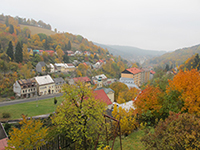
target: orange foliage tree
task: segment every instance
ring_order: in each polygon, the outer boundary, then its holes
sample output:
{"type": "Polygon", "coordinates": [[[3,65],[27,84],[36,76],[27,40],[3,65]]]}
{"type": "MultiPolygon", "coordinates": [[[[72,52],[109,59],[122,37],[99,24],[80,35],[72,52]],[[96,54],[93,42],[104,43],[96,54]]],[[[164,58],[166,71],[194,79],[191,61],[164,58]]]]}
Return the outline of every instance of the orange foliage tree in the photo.
{"type": "Polygon", "coordinates": [[[184,104],[182,108],[182,111],[187,111],[190,113],[199,114],[200,112],[200,79],[199,81],[200,76],[199,72],[195,69],[190,70],[192,71],[186,70],[188,71],[181,71],[175,76],[173,80],[169,80],[169,85],[166,92],[168,93],[171,91],[175,91],[181,92],[181,95],[179,97],[183,102],[184,104]]]}
{"type": "Polygon", "coordinates": [[[145,89],[139,94],[137,98],[134,102],[134,106],[139,114],[146,113],[147,111],[151,111],[151,113],[155,113],[156,111],[158,114],[159,110],[163,107],[162,106],[159,100],[160,100],[159,97],[163,94],[161,90],[157,87],[150,86],[148,85],[146,89],[145,89]]]}

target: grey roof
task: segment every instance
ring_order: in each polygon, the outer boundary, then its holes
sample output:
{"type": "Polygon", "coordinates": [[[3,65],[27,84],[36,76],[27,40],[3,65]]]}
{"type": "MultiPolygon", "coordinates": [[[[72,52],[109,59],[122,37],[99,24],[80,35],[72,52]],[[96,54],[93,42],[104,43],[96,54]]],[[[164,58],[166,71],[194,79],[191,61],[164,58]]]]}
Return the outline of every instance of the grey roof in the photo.
{"type": "Polygon", "coordinates": [[[42,67],[46,65],[44,61],[40,61],[42,62],[38,62],[42,67]]]}
{"type": "Polygon", "coordinates": [[[114,92],[115,91],[110,88],[106,88],[102,87],[100,88],[96,88],[94,91],[103,89],[106,94],[110,92],[110,91],[114,92]]]}
{"type": "Polygon", "coordinates": [[[0,140],[8,137],[6,133],[2,124],[0,122],[0,140]]]}
{"type": "Polygon", "coordinates": [[[57,85],[61,84],[59,85],[64,84],[66,83],[62,77],[57,78],[53,79],[56,85],[57,85]]]}
{"type": "Polygon", "coordinates": [[[134,82],[133,78],[125,78],[121,77],[119,81],[119,82],[123,83],[127,85],[129,89],[131,88],[135,88],[134,87],[138,89],[139,89],[139,88],[134,82]]]}
{"type": "Polygon", "coordinates": [[[39,76],[35,77],[36,82],[37,80],[38,85],[42,85],[54,83],[54,82],[50,75],[47,75],[43,76],[39,76]]]}

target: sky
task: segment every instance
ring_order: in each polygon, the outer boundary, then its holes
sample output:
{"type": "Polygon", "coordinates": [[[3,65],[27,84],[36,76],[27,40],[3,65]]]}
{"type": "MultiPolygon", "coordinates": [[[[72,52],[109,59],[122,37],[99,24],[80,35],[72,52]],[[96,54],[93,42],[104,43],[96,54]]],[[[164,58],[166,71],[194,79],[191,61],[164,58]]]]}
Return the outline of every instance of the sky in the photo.
{"type": "Polygon", "coordinates": [[[0,7],[0,12],[5,15],[18,16],[24,18],[32,18],[37,21],[41,20],[46,23],[51,25],[54,31],[55,27],[59,32],[68,32],[77,35],[81,35],[91,41],[103,44],[129,46],[137,47],[142,49],[164,51],[172,51],[181,48],[188,47],[200,44],[200,0],[2,0],[0,7]]]}

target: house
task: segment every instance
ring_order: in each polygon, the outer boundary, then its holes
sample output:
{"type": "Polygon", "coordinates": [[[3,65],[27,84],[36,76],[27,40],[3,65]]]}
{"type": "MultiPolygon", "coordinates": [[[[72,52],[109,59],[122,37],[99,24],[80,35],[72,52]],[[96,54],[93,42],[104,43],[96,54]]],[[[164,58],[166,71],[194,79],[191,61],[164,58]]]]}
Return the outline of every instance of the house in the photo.
{"type": "Polygon", "coordinates": [[[16,96],[23,98],[33,97],[33,96],[37,95],[37,83],[35,79],[33,78],[29,79],[23,79],[16,81],[13,85],[13,90],[16,96]]]}
{"type": "Polygon", "coordinates": [[[88,51],[84,51],[84,55],[87,55],[88,56],[92,54],[88,51]]]}
{"type": "Polygon", "coordinates": [[[107,77],[103,74],[102,74],[92,77],[93,83],[96,84],[98,83],[98,80],[100,77],[103,82],[107,80],[107,77]]]}
{"type": "Polygon", "coordinates": [[[67,63],[65,64],[66,68],[65,68],[67,72],[69,71],[73,71],[77,68],[71,63],[67,63]]]}
{"type": "Polygon", "coordinates": [[[58,72],[64,72],[73,71],[77,68],[71,63],[55,63],[56,68],[58,72]]]}
{"type": "Polygon", "coordinates": [[[39,54],[39,50],[33,50],[33,53],[39,54]]]}
{"type": "Polygon", "coordinates": [[[81,51],[77,51],[73,54],[78,55],[82,55],[82,52],[81,51]]]}
{"type": "Polygon", "coordinates": [[[139,89],[139,88],[135,83],[133,78],[125,78],[121,77],[119,80],[119,82],[126,84],[129,89],[131,88],[135,88],[139,89]]]}
{"type": "Polygon", "coordinates": [[[45,73],[46,71],[46,65],[44,61],[40,61],[42,62],[38,62],[38,64],[36,66],[36,71],[40,73],[45,73]]]}
{"type": "Polygon", "coordinates": [[[45,50],[45,53],[46,51],[49,55],[53,56],[52,55],[56,53],[52,50],[45,50]]]}
{"type": "Polygon", "coordinates": [[[111,101],[112,102],[114,102],[114,92],[111,88],[107,88],[103,87],[103,83],[101,79],[100,77],[97,84],[97,87],[94,91],[102,90],[102,88],[111,101]]]}
{"type": "Polygon", "coordinates": [[[62,77],[57,78],[53,79],[55,84],[55,93],[59,93],[62,92],[62,88],[65,83],[66,85],[66,83],[62,77]]]}
{"type": "Polygon", "coordinates": [[[8,135],[6,133],[4,128],[2,124],[0,122],[0,150],[5,150],[5,147],[9,146],[7,145],[8,135]]]}
{"type": "Polygon", "coordinates": [[[64,63],[56,63],[53,65],[55,65],[57,72],[65,72],[65,69],[66,67],[64,63]]]}
{"type": "Polygon", "coordinates": [[[155,73],[153,70],[150,70],[150,79],[152,79],[155,73]]]}
{"type": "Polygon", "coordinates": [[[68,56],[74,56],[75,55],[73,51],[67,51],[68,56]]]}
{"type": "Polygon", "coordinates": [[[147,83],[149,81],[150,77],[150,70],[148,69],[139,69],[142,71],[141,74],[141,84],[147,83]]]}
{"type": "Polygon", "coordinates": [[[139,69],[135,67],[127,69],[126,69],[122,72],[121,73],[121,77],[124,78],[133,78],[134,82],[137,86],[141,86],[141,72],[143,72],[139,69]]]}
{"type": "Polygon", "coordinates": [[[69,82],[70,85],[75,84],[75,83],[81,81],[79,82],[84,82],[88,88],[89,87],[91,86],[91,81],[87,76],[85,77],[80,77],[74,78],[71,80],[69,82]]]}
{"type": "Polygon", "coordinates": [[[122,107],[120,108],[127,110],[125,111],[129,111],[131,109],[135,110],[134,106],[133,105],[133,100],[130,100],[130,101],[120,104],[119,104],[115,102],[114,101],[113,105],[117,105],[117,107],[122,107]]]}
{"type": "Polygon", "coordinates": [[[53,80],[50,75],[47,75],[43,76],[39,76],[35,77],[35,79],[37,83],[37,89],[38,95],[46,95],[55,93],[55,84],[53,80]]]}
{"type": "Polygon", "coordinates": [[[50,73],[51,73],[55,72],[55,68],[53,64],[50,63],[49,65],[50,69],[50,73]]]}
{"type": "Polygon", "coordinates": [[[100,100],[102,102],[106,103],[106,104],[108,107],[108,109],[111,109],[113,105],[110,99],[107,95],[103,89],[101,89],[99,90],[93,91],[95,99],[98,100],[100,100]]]}

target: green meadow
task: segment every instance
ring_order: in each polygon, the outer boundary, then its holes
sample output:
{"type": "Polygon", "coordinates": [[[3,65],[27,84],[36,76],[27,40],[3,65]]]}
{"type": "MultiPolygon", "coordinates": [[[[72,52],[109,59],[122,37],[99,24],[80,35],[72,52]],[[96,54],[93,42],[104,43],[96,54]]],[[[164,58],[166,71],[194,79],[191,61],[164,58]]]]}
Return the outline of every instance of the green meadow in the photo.
{"type": "Polygon", "coordinates": [[[54,112],[57,106],[60,105],[63,100],[63,98],[61,97],[57,97],[57,103],[58,104],[54,105],[54,98],[47,99],[24,103],[11,105],[7,106],[0,107],[0,120],[1,120],[16,119],[21,118],[21,114],[27,115],[28,117],[40,115],[44,114],[48,114],[54,112]],[[2,115],[4,113],[8,113],[10,114],[10,118],[6,119],[3,118],[2,115]]]}

